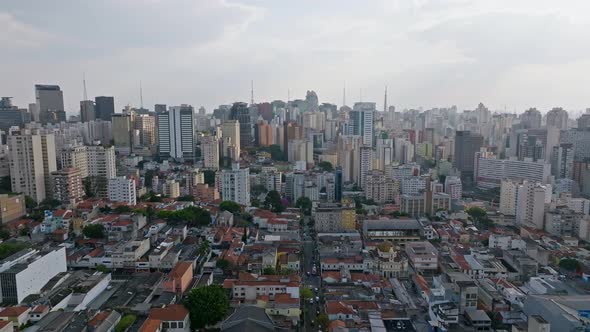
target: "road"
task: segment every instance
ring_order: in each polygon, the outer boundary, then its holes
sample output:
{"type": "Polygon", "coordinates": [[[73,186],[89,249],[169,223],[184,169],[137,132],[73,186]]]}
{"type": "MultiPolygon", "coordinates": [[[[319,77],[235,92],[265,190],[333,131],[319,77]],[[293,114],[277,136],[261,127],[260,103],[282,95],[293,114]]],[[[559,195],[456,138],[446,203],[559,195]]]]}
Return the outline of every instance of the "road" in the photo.
{"type": "Polygon", "coordinates": [[[315,237],[311,237],[310,229],[308,225],[308,217],[306,216],[304,224],[304,233],[307,235],[303,237],[303,268],[302,270],[303,282],[305,286],[310,288],[313,290],[318,289],[318,293],[314,291],[313,305],[309,300],[304,300],[303,307],[304,316],[303,331],[310,332],[319,330],[316,323],[317,311],[322,309],[320,305],[317,302],[315,296],[318,296],[321,291],[321,279],[319,275],[319,264],[317,254],[317,252],[314,252],[317,246],[315,237]],[[318,275],[307,275],[307,271],[311,273],[314,263],[318,269],[318,275]],[[312,320],[314,323],[312,326],[312,320]]]}

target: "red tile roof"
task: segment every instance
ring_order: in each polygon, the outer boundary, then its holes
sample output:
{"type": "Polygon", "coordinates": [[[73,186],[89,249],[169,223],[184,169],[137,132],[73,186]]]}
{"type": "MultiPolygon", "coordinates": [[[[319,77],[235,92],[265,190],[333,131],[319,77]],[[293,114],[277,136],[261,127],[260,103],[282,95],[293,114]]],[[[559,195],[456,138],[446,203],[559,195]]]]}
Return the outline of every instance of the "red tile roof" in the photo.
{"type": "Polygon", "coordinates": [[[150,310],[149,315],[149,319],[155,319],[163,321],[184,321],[189,314],[188,310],[182,305],[176,304],[172,304],[167,307],[163,308],[154,308],[150,310]]]}
{"type": "Polygon", "coordinates": [[[340,301],[328,301],[325,306],[326,308],[326,312],[328,315],[345,314],[353,314],[355,313],[353,309],[342,302],[340,301]]]}
{"type": "Polygon", "coordinates": [[[30,308],[28,307],[20,306],[16,306],[14,307],[9,307],[5,308],[1,311],[0,312],[0,317],[17,317],[30,310],[30,308]]]}

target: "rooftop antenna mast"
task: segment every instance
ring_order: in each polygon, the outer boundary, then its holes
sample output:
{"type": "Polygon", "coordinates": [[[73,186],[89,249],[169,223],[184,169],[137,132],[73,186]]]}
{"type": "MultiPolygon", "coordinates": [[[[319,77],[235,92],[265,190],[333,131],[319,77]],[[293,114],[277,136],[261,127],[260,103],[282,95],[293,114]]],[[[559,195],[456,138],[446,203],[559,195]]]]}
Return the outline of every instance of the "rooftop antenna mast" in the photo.
{"type": "Polygon", "coordinates": [[[290,101],[290,90],[288,87],[288,94],[287,103],[291,102],[290,101]]]}
{"type": "Polygon", "coordinates": [[[140,108],[143,109],[143,101],[142,86],[142,82],[140,79],[140,108]]]}
{"type": "Polygon", "coordinates": [[[346,104],[346,87],[345,82],[344,80],[343,89],[343,97],[342,106],[345,106],[346,104]]]}
{"type": "Polygon", "coordinates": [[[385,87],[384,102],[384,110],[382,111],[387,112],[387,84],[385,87]]]}
{"type": "Polygon", "coordinates": [[[86,82],[85,77],[85,73],[83,73],[83,97],[85,101],[88,100],[87,93],[86,82]]]}
{"type": "Polygon", "coordinates": [[[255,104],[254,103],[254,95],[253,84],[253,80],[251,80],[251,105],[255,104]]]}

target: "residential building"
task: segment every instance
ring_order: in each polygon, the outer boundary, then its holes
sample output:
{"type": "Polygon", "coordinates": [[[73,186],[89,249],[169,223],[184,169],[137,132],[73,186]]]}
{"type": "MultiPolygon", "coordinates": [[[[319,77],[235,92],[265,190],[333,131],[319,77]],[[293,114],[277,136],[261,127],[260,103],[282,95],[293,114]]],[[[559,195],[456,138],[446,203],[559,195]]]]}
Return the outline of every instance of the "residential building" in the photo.
{"type": "Polygon", "coordinates": [[[546,196],[548,192],[551,193],[549,188],[540,184],[527,181],[523,181],[517,186],[516,201],[516,222],[520,225],[528,225],[536,228],[537,229],[543,229],[546,196]]]}
{"type": "Polygon", "coordinates": [[[232,163],[232,170],[222,170],[221,175],[221,195],[223,200],[228,200],[233,201],[245,206],[250,206],[250,185],[249,168],[241,169],[239,163],[232,163]]]}
{"type": "Polygon", "coordinates": [[[83,145],[70,145],[68,144],[61,150],[60,161],[61,168],[74,168],[78,169],[80,173],[80,177],[83,179],[87,178],[89,174],[88,167],[88,150],[87,146],[83,145]]]}
{"type": "Polygon", "coordinates": [[[203,160],[203,166],[205,169],[218,170],[219,168],[219,161],[220,157],[219,150],[219,141],[216,136],[205,136],[201,138],[201,152],[203,160]]]}
{"type": "Polygon", "coordinates": [[[59,201],[63,204],[70,204],[74,205],[83,199],[85,195],[84,188],[82,182],[82,178],[78,169],[74,168],[65,168],[51,173],[51,181],[53,186],[53,190],[52,192],[53,198],[59,201]]]}
{"type": "Polygon", "coordinates": [[[172,270],[168,273],[167,277],[163,280],[162,284],[162,288],[166,291],[179,294],[184,294],[193,281],[193,262],[182,261],[184,262],[178,262],[172,270]]]}
{"type": "Polygon", "coordinates": [[[56,170],[55,146],[53,134],[43,135],[33,134],[26,130],[20,133],[14,133],[8,137],[11,183],[13,192],[19,192],[31,197],[36,201],[40,202],[46,198],[51,196],[51,184],[50,173],[56,170]]]}
{"type": "Polygon", "coordinates": [[[115,177],[108,179],[108,197],[109,201],[125,203],[125,204],[133,206],[136,205],[136,188],[134,179],[129,179],[125,177],[115,177]]]}
{"type": "Polygon", "coordinates": [[[549,183],[549,178],[551,174],[551,165],[541,160],[536,162],[530,159],[520,160],[515,158],[507,159],[496,159],[492,157],[482,156],[476,159],[476,164],[475,180],[479,188],[496,188],[500,186],[501,180],[506,178],[513,179],[520,179],[543,183],[549,183]]]}
{"type": "Polygon", "coordinates": [[[166,307],[160,308],[154,308],[150,309],[148,316],[148,320],[160,321],[161,325],[162,331],[173,332],[187,332],[191,331],[190,324],[190,317],[189,312],[183,305],[179,304],[171,304],[166,307]]]}
{"type": "Polygon", "coordinates": [[[178,181],[174,180],[168,180],[162,184],[162,194],[171,198],[176,198],[180,196],[180,185],[178,181]]]}
{"type": "Polygon", "coordinates": [[[87,146],[87,155],[88,175],[90,179],[92,189],[98,198],[108,199],[108,180],[112,178],[116,177],[115,156],[115,150],[114,146],[108,147],[97,145],[87,146]]]}

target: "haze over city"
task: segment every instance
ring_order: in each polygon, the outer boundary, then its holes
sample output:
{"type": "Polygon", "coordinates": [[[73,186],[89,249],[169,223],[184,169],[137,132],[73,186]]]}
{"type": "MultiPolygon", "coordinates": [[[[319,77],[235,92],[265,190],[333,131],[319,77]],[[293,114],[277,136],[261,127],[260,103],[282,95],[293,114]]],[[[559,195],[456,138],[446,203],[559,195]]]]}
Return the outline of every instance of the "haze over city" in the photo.
{"type": "Polygon", "coordinates": [[[474,1],[464,0],[442,1],[430,0],[400,1],[298,1],[295,5],[272,1],[175,0],[167,1],[54,1],[10,0],[0,3],[0,39],[5,47],[0,56],[3,66],[0,90],[14,97],[15,103],[24,105],[34,100],[33,83],[59,84],[63,88],[67,114],[74,114],[83,95],[82,76],[86,73],[88,95],[114,95],[117,110],[126,105],[139,106],[139,81],[143,84],[145,105],[182,102],[205,107],[210,112],[219,104],[250,100],[250,81],[254,80],[256,101],[287,99],[288,89],[292,98],[302,98],[306,90],[315,89],[321,101],[342,104],[342,86],[346,85],[348,105],[360,100],[382,103],[384,86],[388,85],[390,105],[405,108],[457,106],[461,109],[472,109],[481,101],[493,109],[520,113],[530,107],[536,107],[544,113],[556,105],[576,113],[588,107],[587,88],[590,84],[590,24],[585,15],[590,8],[588,1],[568,1],[567,6],[554,1],[474,1]]]}

